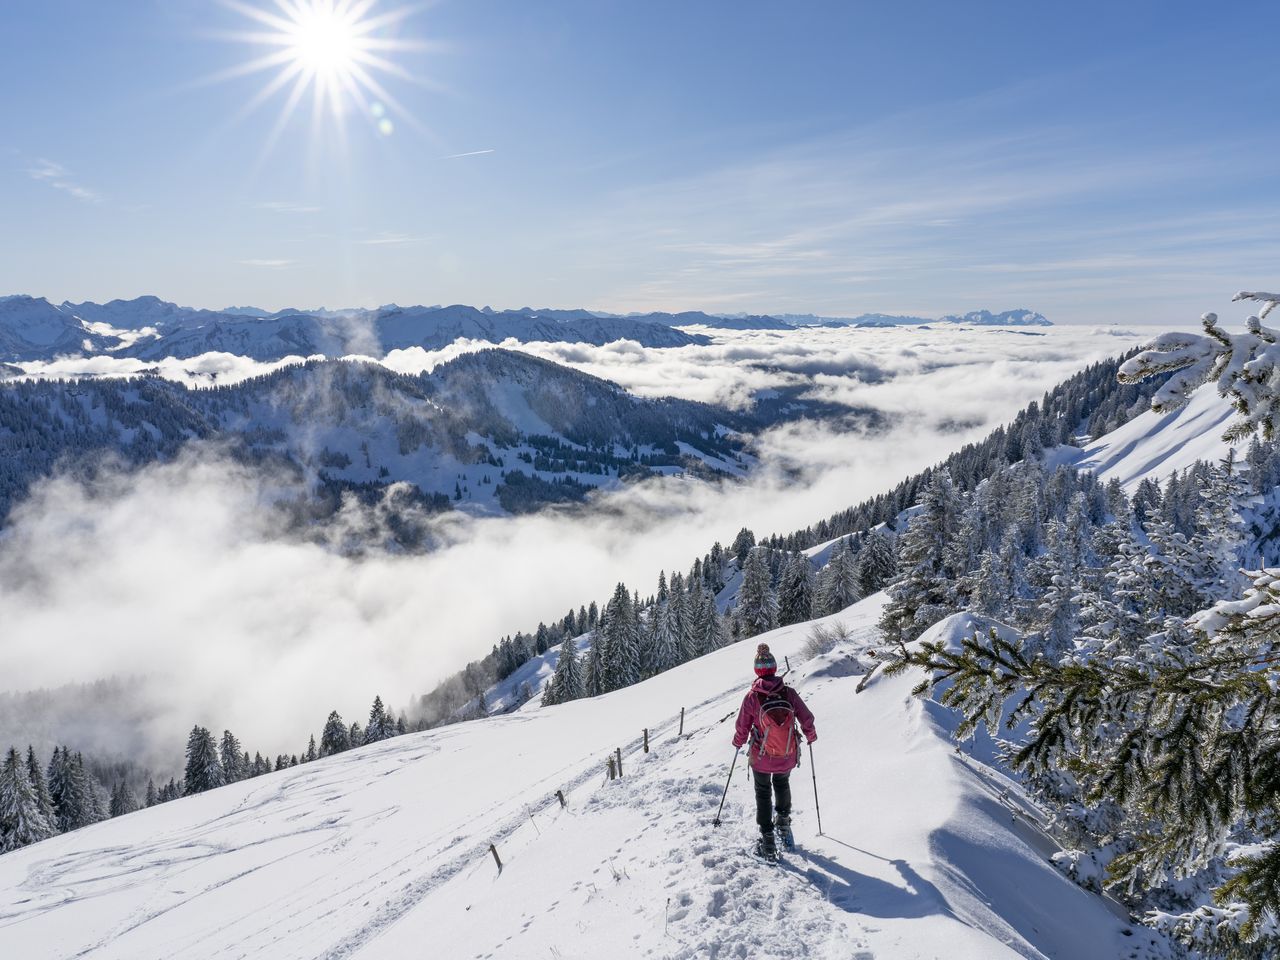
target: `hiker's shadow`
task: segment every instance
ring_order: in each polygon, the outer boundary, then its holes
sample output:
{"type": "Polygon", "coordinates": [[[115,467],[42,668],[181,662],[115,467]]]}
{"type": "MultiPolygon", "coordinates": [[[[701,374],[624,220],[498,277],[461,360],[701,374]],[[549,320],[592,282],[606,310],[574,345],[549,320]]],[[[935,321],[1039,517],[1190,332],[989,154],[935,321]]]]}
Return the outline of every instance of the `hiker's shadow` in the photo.
{"type": "Polygon", "coordinates": [[[786,864],[786,868],[806,878],[834,905],[847,912],[882,918],[916,918],[934,915],[941,915],[958,919],[937,887],[919,875],[905,860],[886,858],[827,836],[826,839],[846,847],[860,854],[879,860],[892,866],[901,879],[905,887],[857,871],[831,858],[809,850],[798,849],[786,864]],[[805,867],[795,863],[795,857],[805,862],[805,867]]]}

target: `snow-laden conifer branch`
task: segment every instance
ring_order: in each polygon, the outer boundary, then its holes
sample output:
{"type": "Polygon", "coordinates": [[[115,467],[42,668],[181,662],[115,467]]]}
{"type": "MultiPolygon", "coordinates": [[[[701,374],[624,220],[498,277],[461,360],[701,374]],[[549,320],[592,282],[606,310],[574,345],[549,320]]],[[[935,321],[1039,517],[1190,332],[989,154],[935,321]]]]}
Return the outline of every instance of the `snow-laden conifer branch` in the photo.
{"type": "Polygon", "coordinates": [[[1261,321],[1280,301],[1280,295],[1242,292],[1233,299],[1263,301],[1263,309],[1245,320],[1245,333],[1231,334],[1219,327],[1217,314],[1207,313],[1202,316],[1204,335],[1170,332],[1159,335],[1148,347],[1120,367],[1119,380],[1130,384],[1158,375],[1173,374],[1152,398],[1151,409],[1159,414],[1173,411],[1186,404],[1192,392],[1206,382],[1215,381],[1219,394],[1230,399],[1240,417],[1225,434],[1232,441],[1260,431],[1268,441],[1275,434],[1280,418],[1280,336],[1261,321]]]}

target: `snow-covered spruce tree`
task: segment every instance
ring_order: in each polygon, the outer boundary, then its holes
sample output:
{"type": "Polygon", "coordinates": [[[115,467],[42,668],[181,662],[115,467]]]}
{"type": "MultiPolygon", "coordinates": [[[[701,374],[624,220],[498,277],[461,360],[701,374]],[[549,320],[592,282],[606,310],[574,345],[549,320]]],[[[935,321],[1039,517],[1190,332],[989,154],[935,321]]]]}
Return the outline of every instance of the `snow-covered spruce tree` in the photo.
{"type": "Polygon", "coordinates": [[[605,692],[606,672],[605,666],[607,637],[602,625],[597,625],[593,632],[585,661],[583,673],[583,688],[585,697],[595,697],[605,692]]]}
{"type": "Polygon", "coordinates": [[[207,728],[195,725],[190,733],[186,749],[186,761],[184,781],[184,794],[188,795],[202,792],[222,786],[225,781],[225,775],[214,737],[207,728]]]}
{"type": "Polygon", "coordinates": [[[1078,632],[1079,622],[1078,584],[1079,572],[1077,557],[1079,552],[1072,549],[1067,524],[1054,520],[1049,523],[1046,553],[1036,561],[1039,577],[1044,587],[1035,614],[1034,624],[1039,640],[1035,650],[1055,660],[1070,649],[1078,632]]]}
{"type": "Polygon", "coordinates": [[[32,785],[41,812],[52,826],[57,829],[57,815],[44,773],[36,757],[33,746],[29,745],[26,760],[28,777],[32,785]]]}
{"type": "Polygon", "coordinates": [[[975,612],[994,619],[1003,619],[1007,606],[1009,587],[1006,568],[1000,562],[999,556],[995,551],[987,549],[980,556],[978,569],[968,577],[965,590],[969,598],[969,607],[975,612]]]}
{"type": "Polygon", "coordinates": [[[756,545],[756,539],[754,533],[744,526],[737,534],[729,549],[729,555],[738,562],[739,566],[745,563],[747,556],[756,545]]]}
{"type": "Polygon", "coordinates": [[[640,675],[642,679],[655,675],[657,615],[659,606],[656,600],[638,611],[639,631],[639,653],[640,675]]]}
{"type": "Polygon", "coordinates": [[[693,627],[697,639],[698,655],[704,655],[718,649],[728,643],[729,639],[724,619],[720,614],[716,604],[715,596],[707,586],[703,585],[690,594],[690,601],[694,608],[693,627]]]}
{"type": "MultiPolygon", "coordinates": [[[[84,771],[92,800],[93,822],[99,822],[110,818],[110,794],[100,780],[85,768],[84,771]]],[[[77,751],[76,758],[77,764],[84,768],[83,755],[77,751]]]]}
{"type": "Polygon", "coordinates": [[[247,770],[243,769],[242,756],[242,748],[240,742],[230,730],[224,730],[220,745],[220,758],[223,775],[223,783],[232,783],[244,779],[247,775],[247,770]]]}
{"type": "Polygon", "coordinates": [[[51,758],[48,774],[49,789],[57,817],[56,825],[59,831],[66,832],[96,822],[100,819],[90,779],[78,754],[72,754],[67,747],[55,748],[51,758]]]}
{"type": "Polygon", "coordinates": [[[817,576],[815,610],[821,617],[837,613],[861,598],[857,576],[857,562],[848,537],[835,544],[829,559],[817,576]]]}
{"type": "Polygon", "coordinates": [[[772,585],[768,561],[765,553],[768,547],[753,547],[748,554],[743,569],[743,579],[737,600],[736,617],[744,637],[750,637],[772,630],[777,624],[778,602],[772,585]]]}
{"type": "Polygon", "coordinates": [[[312,762],[318,759],[319,755],[314,735],[312,734],[309,739],[308,746],[303,757],[303,762],[312,762]]]}
{"type": "Polygon", "coordinates": [[[1144,528],[1152,548],[1144,559],[1145,572],[1154,605],[1168,616],[1187,617],[1201,605],[1193,580],[1193,559],[1188,540],[1178,529],[1168,514],[1166,504],[1152,509],[1144,528]]]}
{"type": "Polygon", "coordinates": [[[15,748],[10,748],[0,769],[0,853],[12,851],[55,835],[57,830],[40,809],[40,804],[29,778],[26,765],[15,748]]]}
{"type": "MultiPolygon", "coordinates": [[[[548,693],[554,692],[551,703],[562,703],[581,698],[585,691],[585,681],[582,663],[575,640],[570,638],[562,642],[555,672],[548,688],[548,693]]],[[[544,704],[548,702],[544,694],[544,704]]]]}
{"type": "Polygon", "coordinates": [[[367,744],[377,742],[388,738],[391,734],[389,719],[380,695],[376,695],[371,708],[368,722],[365,729],[363,742],[367,744]]]}
{"type": "Polygon", "coordinates": [[[353,721],[349,731],[348,740],[352,748],[364,744],[364,732],[357,721],[353,721]]]}
{"type": "MultiPolygon", "coordinates": [[[[344,752],[351,748],[350,735],[348,729],[338,712],[334,710],[329,715],[322,731],[320,750],[321,756],[328,756],[344,752]]],[[[257,772],[258,761],[255,760],[255,776],[257,772]]]]}
{"type": "Polygon", "coordinates": [[[1190,574],[1196,593],[1210,603],[1238,595],[1246,584],[1240,572],[1245,533],[1241,512],[1249,494],[1231,451],[1224,463],[1211,468],[1197,487],[1193,531],[1189,541],[1190,574]]]}
{"type": "Polygon", "coordinates": [[[640,681],[639,636],[639,622],[633,599],[625,584],[619,583],[605,609],[603,630],[606,640],[602,654],[605,677],[605,692],[623,688],[640,681]]]}
{"type": "Polygon", "coordinates": [[[816,580],[812,565],[807,556],[798,552],[791,555],[784,566],[778,587],[778,624],[784,626],[807,621],[813,617],[816,580]]]}
{"type": "MultiPolygon", "coordinates": [[[[1280,571],[1260,571],[1241,600],[1222,600],[1185,621],[1166,608],[1180,609],[1180,591],[1222,590],[1217,578],[1194,571],[1202,557],[1187,545],[1187,485],[1173,482],[1159,501],[1148,494],[1134,517],[1145,516],[1151,550],[1101,530],[1093,542],[1116,542],[1105,585],[1084,603],[1086,637],[1074,655],[1060,661],[1032,656],[996,635],[971,637],[956,651],[937,643],[907,653],[893,669],[915,663],[930,672],[921,689],[940,684],[940,700],[963,711],[962,737],[981,722],[994,730],[1008,709],[1008,724],[1030,720],[1030,738],[1010,759],[1032,777],[1068,770],[1091,808],[1112,811],[1111,835],[1124,841],[1105,876],[1109,888],[1132,897],[1172,879],[1192,878],[1213,888],[1214,903],[1186,902],[1187,882],[1182,882],[1182,904],[1149,914],[1147,919],[1213,956],[1274,956],[1280,944],[1280,751],[1280,701],[1274,695],[1280,664],[1280,571]]],[[[1176,409],[1202,381],[1215,377],[1242,417],[1227,434],[1236,440],[1255,430],[1272,436],[1280,408],[1277,337],[1252,316],[1245,335],[1226,335],[1210,314],[1205,320],[1207,339],[1170,333],[1121,369],[1124,377],[1174,372],[1152,401],[1156,410],[1176,409]]],[[[1193,535],[1223,537],[1222,562],[1230,558],[1232,536],[1202,503],[1191,511],[1193,535]]],[[[1267,309],[1280,302],[1280,296],[1243,295],[1268,300],[1267,309]]]]}
{"type": "Polygon", "coordinates": [[[947,544],[958,529],[963,504],[947,470],[936,473],[922,494],[919,511],[909,522],[906,530],[899,539],[898,561],[899,569],[898,578],[888,588],[890,600],[886,605],[879,624],[882,633],[888,642],[903,645],[915,639],[929,627],[953,611],[948,601],[953,573],[945,564],[947,544]]]}
{"type": "Polygon", "coordinates": [[[149,778],[144,801],[144,805],[149,808],[156,805],[159,801],[159,795],[153,779],[149,778]]]}
{"type": "Polygon", "coordinates": [[[677,573],[672,575],[668,610],[671,630],[675,638],[680,662],[687,662],[698,656],[701,651],[694,625],[694,613],[684,578],[681,574],[677,573]]]}
{"type": "Polygon", "coordinates": [[[136,811],[140,806],[136,797],[127,782],[122,781],[116,785],[111,794],[110,811],[111,817],[121,816],[136,811]]]}
{"type": "Polygon", "coordinates": [[[863,596],[869,596],[884,588],[893,579],[897,569],[897,560],[894,545],[890,538],[877,529],[871,531],[864,539],[857,556],[856,571],[859,592],[863,596]]]}
{"type": "Polygon", "coordinates": [[[679,637],[673,619],[670,607],[670,595],[661,603],[656,603],[651,616],[653,622],[652,635],[652,666],[654,674],[660,673],[675,667],[682,661],[679,637]]]}

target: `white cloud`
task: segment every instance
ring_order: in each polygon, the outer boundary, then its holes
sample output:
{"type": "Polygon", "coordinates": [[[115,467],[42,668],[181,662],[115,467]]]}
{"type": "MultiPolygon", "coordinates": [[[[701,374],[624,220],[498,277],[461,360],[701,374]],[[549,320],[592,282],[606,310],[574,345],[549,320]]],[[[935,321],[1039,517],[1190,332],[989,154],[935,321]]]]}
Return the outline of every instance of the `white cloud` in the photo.
{"type": "Polygon", "coordinates": [[[375,236],[357,241],[363,245],[404,245],[422,242],[425,238],[401,233],[385,232],[375,236]]]}
{"type": "Polygon", "coordinates": [[[32,179],[46,184],[69,195],[78,200],[89,203],[100,203],[103,199],[100,194],[75,182],[66,167],[54,162],[39,158],[26,171],[32,179]]]}
{"type": "Polygon", "coordinates": [[[269,269],[280,269],[295,265],[298,261],[290,259],[271,259],[261,258],[259,259],[246,259],[238,260],[237,263],[246,266],[269,269]]]}
{"type": "Polygon", "coordinates": [[[311,205],[288,201],[264,201],[255,205],[259,208],[282,214],[307,214],[318,213],[323,209],[319,206],[311,205]]]}

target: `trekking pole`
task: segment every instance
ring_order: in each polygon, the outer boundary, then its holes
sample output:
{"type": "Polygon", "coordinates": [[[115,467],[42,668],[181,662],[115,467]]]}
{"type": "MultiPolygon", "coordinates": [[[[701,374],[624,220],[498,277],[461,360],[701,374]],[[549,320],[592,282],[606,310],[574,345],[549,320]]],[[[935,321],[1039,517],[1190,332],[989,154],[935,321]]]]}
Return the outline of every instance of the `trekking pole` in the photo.
{"type": "Polygon", "coordinates": [[[734,757],[731,766],[722,797],[716,816],[713,820],[713,826],[718,827],[721,823],[720,817],[727,794],[728,789],[736,763],[736,760],[741,748],[740,747],[735,750],[734,757]]]}
{"type": "Polygon", "coordinates": [[[814,750],[810,742],[810,759],[811,773],[813,777],[813,785],[815,801],[815,810],[817,818],[818,828],[818,835],[822,837],[823,833],[821,823],[820,810],[816,780],[816,771],[814,763],[814,750]]]}

